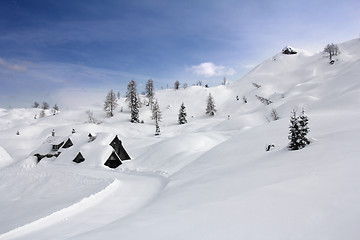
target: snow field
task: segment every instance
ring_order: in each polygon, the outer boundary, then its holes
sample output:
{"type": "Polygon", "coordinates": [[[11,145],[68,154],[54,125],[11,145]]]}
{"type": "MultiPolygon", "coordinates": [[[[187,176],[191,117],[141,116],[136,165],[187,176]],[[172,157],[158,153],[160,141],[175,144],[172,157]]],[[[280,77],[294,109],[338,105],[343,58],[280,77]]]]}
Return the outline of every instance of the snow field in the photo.
{"type": "Polygon", "coordinates": [[[262,239],[286,240],[291,239],[337,240],[342,239],[356,240],[360,234],[358,227],[360,220],[359,155],[358,140],[360,136],[360,126],[359,97],[360,41],[356,39],[339,45],[341,52],[332,66],[326,56],[296,49],[300,54],[290,56],[279,54],[263,62],[242,79],[229,85],[209,88],[193,87],[178,90],[168,89],[155,92],[164,117],[160,125],[162,135],[154,137],[155,128],[149,108],[143,106],[139,117],[145,124],[131,124],[124,99],[118,104],[124,106],[124,113],[116,112],[115,117],[107,119],[100,106],[93,106],[94,116],[104,122],[99,125],[84,123],[88,118],[84,110],[70,110],[38,120],[30,119],[36,109],[0,110],[0,145],[12,158],[12,165],[0,164],[0,215],[6,217],[0,225],[2,236],[17,239],[109,239],[118,236],[125,239],[262,239]],[[50,160],[34,166],[31,159],[23,160],[46,139],[54,128],[59,135],[68,135],[73,127],[82,132],[105,132],[118,134],[132,159],[116,169],[94,168],[79,164],[55,164],[50,160]],[[290,111],[295,108],[299,113],[303,107],[309,118],[311,144],[300,151],[287,151],[290,111]],[[206,98],[211,92],[218,110],[216,116],[212,118],[205,116],[206,98]],[[188,124],[177,126],[177,114],[183,101],[188,114],[188,124]],[[265,106],[254,95],[267,98],[274,103],[265,106]],[[280,120],[272,121],[270,113],[273,108],[279,113],[280,120]],[[265,147],[269,144],[276,144],[273,150],[266,152],[265,147]],[[39,224],[45,219],[52,221],[52,225],[39,224]],[[92,193],[97,200],[89,204],[92,193]],[[253,82],[262,85],[258,89],[253,86],[253,82]],[[242,96],[248,98],[248,103],[243,103],[242,96]],[[19,128],[21,135],[15,134],[19,128]]]}

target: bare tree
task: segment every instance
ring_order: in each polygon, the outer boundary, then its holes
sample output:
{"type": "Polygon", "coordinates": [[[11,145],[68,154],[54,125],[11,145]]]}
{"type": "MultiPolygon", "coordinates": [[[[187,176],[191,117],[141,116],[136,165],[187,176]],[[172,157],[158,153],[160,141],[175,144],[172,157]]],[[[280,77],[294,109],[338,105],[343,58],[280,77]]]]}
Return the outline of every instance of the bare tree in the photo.
{"type": "Polygon", "coordinates": [[[154,94],[154,89],[153,80],[151,79],[149,79],[146,85],[145,90],[146,97],[148,98],[148,105],[147,103],[148,107],[150,105],[151,110],[152,108],[153,100],[155,93],[154,94]]]}
{"type": "Polygon", "coordinates": [[[272,101],[266,98],[256,95],[255,95],[257,99],[261,102],[266,105],[268,105],[272,103],[272,101]]]}
{"type": "Polygon", "coordinates": [[[252,85],[257,88],[260,88],[262,86],[258,84],[253,82],[252,85]]]}
{"type": "Polygon", "coordinates": [[[41,118],[45,117],[46,113],[45,115],[45,110],[44,109],[40,111],[39,118],[41,118]]]}
{"type": "Polygon", "coordinates": [[[272,119],[275,121],[280,119],[280,117],[276,110],[273,108],[272,109],[270,114],[272,119]]]}
{"type": "Polygon", "coordinates": [[[106,111],[108,117],[113,117],[114,115],[113,113],[115,109],[117,106],[117,100],[118,100],[113,90],[110,90],[106,97],[105,101],[104,102],[104,111],[106,111]]]}
{"type": "Polygon", "coordinates": [[[174,89],[177,90],[178,90],[180,86],[180,82],[177,80],[174,84],[174,89]]]}
{"type": "Polygon", "coordinates": [[[41,109],[42,108],[44,110],[46,110],[50,108],[50,106],[47,102],[43,102],[42,105],[41,109]]]}
{"type": "Polygon", "coordinates": [[[162,114],[160,110],[159,104],[158,103],[156,99],[153,105],[152,112],[152,119],[155,120],[155,126],[156,128],[155,133],[156,137],[158,135],[160,135],[160,128],[159,123],[162,119],[162,114]]]}
{"type": "Polygon", "coordinates": [[[329,58],[331,62],[333,57],[333,56],[337,56],[340,52],[338,46],[336,44],[330,43],[332,44],[327,44],[325,48],[324,47],[324,52],[329,54],[329,58]]]}
{"type": "Polygon", "coordinates": [[[36,101],[35,101],[33,105],[33,108],[38,108],[40,104],[36,101]]]}
{"type": "Polygon", "coordinates": [[[247,100],[245,96],[243,96],[243,103],[247,103],[247,100]]]}

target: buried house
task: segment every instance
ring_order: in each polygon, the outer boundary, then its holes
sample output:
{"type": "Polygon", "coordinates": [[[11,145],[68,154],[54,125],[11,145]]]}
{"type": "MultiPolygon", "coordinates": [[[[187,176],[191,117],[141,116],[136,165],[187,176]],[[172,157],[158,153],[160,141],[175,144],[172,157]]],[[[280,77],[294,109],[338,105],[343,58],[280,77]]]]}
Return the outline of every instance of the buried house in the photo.
{"type": "Polygon", "coordinates": [[[45,157],[51,158],[55,164],[66,164],[73,163],[91,166],[106,166],[110,168],[116,168],[123,163],[123,161],[131,159],[122,144],[122,142],[116,134],[98,133],[97,135],[84,133],[75,133],[66,138],[60,138],[56,141],[47,141],[38,149],[41,149],[41,154],[38,150],[34,155],[38,157],[38,162],[45,157]]]}

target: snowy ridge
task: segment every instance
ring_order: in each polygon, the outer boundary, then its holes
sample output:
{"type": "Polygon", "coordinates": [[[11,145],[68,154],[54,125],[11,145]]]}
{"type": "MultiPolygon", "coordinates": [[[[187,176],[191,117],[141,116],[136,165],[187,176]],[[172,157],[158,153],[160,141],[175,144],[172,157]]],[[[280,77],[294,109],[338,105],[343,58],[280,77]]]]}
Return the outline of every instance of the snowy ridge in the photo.
{"type": "Polygon", "coordinates": [[[70,206],[55,212],[47,216],[22,226],[0,235],[0,239],[12,239],[17,238],[23,235],[28,234],[31,232],[41,230],[39,229],[45,228],[62,221],[67,221],[67,219],[100,203],[110,196],[110,195],[120,187],[121,183],[119,180],[115,179],[114,181],[105,188],[99,192],[93,194],[70,206]]]}

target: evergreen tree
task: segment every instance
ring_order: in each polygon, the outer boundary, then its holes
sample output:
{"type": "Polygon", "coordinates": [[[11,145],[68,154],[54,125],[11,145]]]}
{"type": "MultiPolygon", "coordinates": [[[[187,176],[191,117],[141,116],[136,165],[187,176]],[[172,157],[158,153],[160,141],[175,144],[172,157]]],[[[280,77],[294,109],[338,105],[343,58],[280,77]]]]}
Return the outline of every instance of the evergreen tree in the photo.
{"type": "Polygon", "coordinates": [[[295,110],[293,110],[290,119],[290,124],[289,128],[290,128],[288,139],[290,140],[290,142],[288,146],[289,150],[298,150],[303,148],[307,145],[311,143],[310,142],[306,137],[307,133],[309,132],[308,123],[308,119],[303,110],[302,112],[303,113],[299,116],[298,117],[295,110]]]}
{"type": "Polygon", "coordinates": [[[178,122],[179,124],[183,124],[187,123],[187,121],[186,116],[187,118],[186,110],[183,102],[180,108],[178,118],[178,122]]]}
{"type": "Polygon", "coordinates": [[[159,104],[158,103],[156,99],[153,105],[152,112],[152,119],[155,120],[155,124],[156,128],[155,135],[160,135],[160,130],[159,123],[162,119],[162,114],[160,110],[159,104]]]}
{"type": "Polygon", "coordinates": [[[128,92],[127,90],[126,96],[129,106],[129,108],[131,113],[131,117],[130,121],[134,123],[139,123],[139,113],[140,103],[137,92],[136,88],[136,84],[135,80],[131,80],[128,85],[127,88],[128,92]]]}
{"type": "Polygon", "coordinates": [[[108,117],[113,117],[114,115],[113,113],[115,109],[117,106],[117,100],[118,100],[113,90],[110,90],[106,97],[104,104],[104,111],[106,111],[108,117]]]}
{"type": "Polygon", "coordinates": [[[151,110],[152,109],[153,99],[155,94],[154,91],[153,80],[151,79],[149,79],[146,85],[145,90],[146,97],[147,97],[149,102],[148,106],[150,105],[151,110]]]}
{"type": "Polygon", "coordinates": [[[299,118],[300,132],[300,141],[303,146],[304,147],[309,144],[310,144],[310,142],[307,138],[306,136],[310,130],[309,131],[308,122],[309,122],[308,118],[305,113],[304,109],[303,109],[301,114],[299,118]]]}
{"type": "Polygon", "coordinates": [[[208,98],[207,102],[206,113],[207,114],[211,115],[209,116],[214,116],[216,111],[218,110],[215,109],[215,105],[214,100],[210,92],[208,98]]]}

